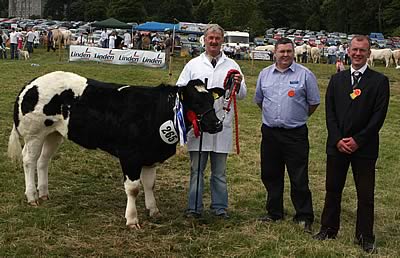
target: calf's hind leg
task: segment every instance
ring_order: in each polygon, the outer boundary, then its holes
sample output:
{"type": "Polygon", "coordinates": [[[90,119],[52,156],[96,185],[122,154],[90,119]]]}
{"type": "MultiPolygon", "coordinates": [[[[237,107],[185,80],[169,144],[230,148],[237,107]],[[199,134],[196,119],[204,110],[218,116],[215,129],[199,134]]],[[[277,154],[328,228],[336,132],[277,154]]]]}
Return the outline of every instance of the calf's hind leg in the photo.
{"type": "Polygon", "coordinates": [[[46,136],[42,149],[41,154],[37,162],[38,184],[39,198],[42,200],[47,200],[49,195],[48,190],[48,167],[51,159],[58,149],[63,140],[63,138],[58,132],[54,132],[46,136]]]}
{"type": "Polygon", "coordinates": [[[154,166],[152,167],[142,167],[141,178],[140,176],[141,180],[144,190],[145,198],[145,203],[146,209],[150,210],[149,211],[149,215],[152,217],[156,216],[159,214],[159,210],[156,205],[156,201],[154,195],[154,190],[156,175],[156,167],[154,166]]]}
{"type": "Polygon", "coordinates": [[[35,180],[37,165],[37,161],[40,155],[43,144],[43,138],[33,138],[31,139],[25,139],[25,144],[22,151],[23,161],[23,165],[25,177],[25,194],[27,198],[28,203],[34,206],[38,206],[38,196],[36,188],[36,180],[35,180]]]}

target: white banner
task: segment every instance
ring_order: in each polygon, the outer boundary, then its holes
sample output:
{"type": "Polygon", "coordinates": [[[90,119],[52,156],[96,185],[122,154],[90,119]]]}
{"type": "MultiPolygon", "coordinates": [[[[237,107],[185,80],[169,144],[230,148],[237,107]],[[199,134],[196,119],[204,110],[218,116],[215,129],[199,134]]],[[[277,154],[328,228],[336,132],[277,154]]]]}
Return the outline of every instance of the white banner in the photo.
{"type": "Polygon", "coordinates": [[[269,51],[251,51],[251,58],[253,58],[255,60],[263,60],[270,61],[271,59],[270,54],[269,56],[269,51]]]}
{"type": "Polygon", "coordinates": [[[71,45],[69,51],[69,61],[92,61],[115,64],[126,65],[140,65],[159,68],[165,66],[165,52],[160,52],[148,51],[129,49],[130,50],[111,49],[94,47],[71,45]]]}

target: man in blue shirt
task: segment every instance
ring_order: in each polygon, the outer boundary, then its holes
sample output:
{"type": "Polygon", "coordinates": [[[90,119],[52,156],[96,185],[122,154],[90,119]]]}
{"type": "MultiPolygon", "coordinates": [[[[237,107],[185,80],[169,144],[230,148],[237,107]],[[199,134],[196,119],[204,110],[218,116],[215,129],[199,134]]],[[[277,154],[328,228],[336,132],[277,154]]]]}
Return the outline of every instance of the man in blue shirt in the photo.
{"type": "Polygon", "coordinates": [[[267,215],[261,218],[261,221],[268,222],[280,220],[284,218],[283,198],[285,165],[287,169],[291,185],[291,197],[296,213],[293,218],[294,222],[304,226],[305,232],[311,233],[311,228],[314,218],[311,193],[308,184],[308,160],[309,152],[308,129],[306,125],[307,119],[316,109],[320,102],[320,95],[315,75],[307,68],[294,62],[294,46],[292,40],[285,38],[280,38],[275,45],[275,55],[276,63],[262,70],[258,77],[254,101],[262,111],[261,167],[261,177],[268,194],[266,206],[267,215]]]}

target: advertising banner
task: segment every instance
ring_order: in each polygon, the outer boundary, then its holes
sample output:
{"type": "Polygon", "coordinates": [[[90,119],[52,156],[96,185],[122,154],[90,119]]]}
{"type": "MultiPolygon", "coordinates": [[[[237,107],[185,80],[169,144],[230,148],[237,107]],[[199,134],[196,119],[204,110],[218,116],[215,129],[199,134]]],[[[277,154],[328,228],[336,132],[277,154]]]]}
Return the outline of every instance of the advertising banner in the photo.
{"type": "Polygon", "coordinates": [[[112,49],[93,47],[71,45],[69,52],[69,61],[94,61],[98,62],[115,64],[124,65],[141,65],[149,67],[160,68],[165,66],[165,53],[161,52],[147,51],[131,49],[128,50],[112,49]]]}
{"type": "Polygon", "coordinates": [[[271,61],[271,57],[269,51],[251,51],[251,58],[253,58],[255,60],[262,60],[271,61]]]}

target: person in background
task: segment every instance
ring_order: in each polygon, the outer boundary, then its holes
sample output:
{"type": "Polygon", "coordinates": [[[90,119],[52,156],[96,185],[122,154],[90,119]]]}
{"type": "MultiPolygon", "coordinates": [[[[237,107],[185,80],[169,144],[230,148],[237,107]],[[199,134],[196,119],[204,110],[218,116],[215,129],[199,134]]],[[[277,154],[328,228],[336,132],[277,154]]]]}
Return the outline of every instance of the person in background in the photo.
{"type": "Polygon", "coordinates": [[[40,41],[40,35],[38,31],[34,28],[32,28],[32,30],[35,36],[34,41],[33,47],[36,48],[38,48],[40,41]]]}
{"type": "Polygon", "coordinates": [[[169,66],[169,61],[171,57],[173,44],[172,39],[169,34],[165,34],[164,46],[165,54],[165,60],[166,66],[169,66]]]}
{"type": "Polygon", "coordinates": [[[123,41],[123,45],[124,47],[129,49],[131,47],[132,39],[131,34],[129,30],[128,30],[124,33],[123,37],[124,35],[123,41]]]}
{"type": "Polygon", "coordinates": [[[8,37],[6,33],[2,30],[0,30],[0,59],[3,59],[4,56],[4,59],[7,59],[6,44],[9,38],[8,37]]]}
{"type": "Polygon", "coordinates": [[[12,28],[11,31],[9,38],[10,38],[10,55],[11,59],[18,59],[18,53],[17,48],[18,50],[18,34],[15,29],[16,28],[12,28]]]}
{"type": "Polygon", "coordinates": [[[22,28],[18,28],[17,33],[17,46],[18,50],[22,50],[23,48],[23,39],[22,28]]]}
{"type": "Polygon", "coordinates": [[[112,31],[111,35],[109,37],[108,42],[109,40],[109,44],[108,48],[110,49],[114,49],[115,48],[116,32],[114,31],[112,31]]]}
{"type": "Polygon", "coordinates": [[[47,34],[47,52],[51,51],[49,50],[52,49],[54,53],[55,51],[54,42],[53,33],[51,29],[48,29],[47,34]]]}
{"type": "Polygon", "coordinates": [[[284,205],[283,201],[285,165],[289,176],[291,189],[290,194],[295,211],[293,221],[303,226],[305,232],[312,233],[312,225],[314,217],[311,192],[309,188],[308,168],[309,150],[308,129],[306,123],[308,119],[314,112],[320,103],[320,95],[315,75],[308,68],[294,62],[294,44],[289,38],[280,38],[275,45],[275,63],[261,71],[257,81],[254,101],[262,111],[262,125],[261,130],[262,134],[261,147],[261,178],[267,192],[266,208],[267,214],[259,219],[263,222],[272,222],[284,219],[284,205]]]}
{"type": "MultiPolygon", "coordinates": [[[[188,132],[188,139],[187,146],[190,156],[190,165],[191,169],[189,190],[188,197],[188,206],[186,212],[186,217],[198,217],[202,215],[203,207],[204,171],[206,167],[208,159],[210,158],[211,168],[210,186],[211,192],[211,203],[210,208],[213,215],[226,219],[229,218],[228,211],[228,193],[226,177],[226,167],[227,157],[232,148],[232,127],[233,111],[227,113],[223,122],[223,130],[215,134],[204,133],[203,138],[201,159],[199,156],[199,149],[200,139],[195,137],[193,129],[188,132]],[[200,171],[197,170],[200,158],[200,171]],[[199,180],[199,189],[197,189],[197,180],[199,180]],[[196,191],[199,195],[196,201],[196,191]]],[[[238,71],[234,76],[233,80],[238,84],[237,93],[238,99],[242,99],[247,95],[247,90],[245,82],[239,66],[236,62],[223,54],[221,50],[222,43],[224,42],[224,31],[218,24],[208,24],[204,32],[205,48],[205,52],[199,56],[190,60],[183,69],[176,84],[179,86],[187,85],[190,80],[199,79],[207,84],[207,88],[219,88],[224,89],[224,80],[230,70],[234,69],[238,71]]],[[[224,97],[215,100],[214,106],[217,117],[222,120],[224,112],[224,97]]]]}
{"type": "Polygon", "coordinates": [[[30,53],[28,54],[32,54],[33,52],[33,46],[35,38],[35,33],[33,32],[31,28],[29,28],[28,31],[27,35],[26,33],[27,51],[30,53]]]}
{"type": "Polygon", "coordinates": [[[379,132],[385,120],[389,102],[389,81],[386,76],[368,68],[367,61],[371,52],[371,43],[367,36],[357,35],[350,40],[349,54],[351,61],[351,68],[335,74],[331,77],[326,93],[326,124],[328,131],[326,147],[327,158],[326,167],[326,182],[325,187],[326,191],[325,202],[321,218],[321,227],[319,233],[313,237],[318,240],[333,239],[337,236],[340,226],[340,218],[342,193],[345,185],[348,169],[351,164],[357,195],[357,216],[355,234],[355,242],[367,253],[376,253],[375,238],[373,231],[374,214],[375,165],[378,157],[379,147],[379,132]]]}
{"type": "Polygon", "coordinates": [[[336,45],[332,45],[330,46],[329,46],[327,50],[328,54],[328,64],[336,64],[337,52],[337,47],[336,45]]]}
{"type": "Polygon", "coordinates": [[[102,31],[100,37],[101,47],[104,48],[108,48],[108,36],[107,31],[106,29],[102,29],[102,31]]]}

